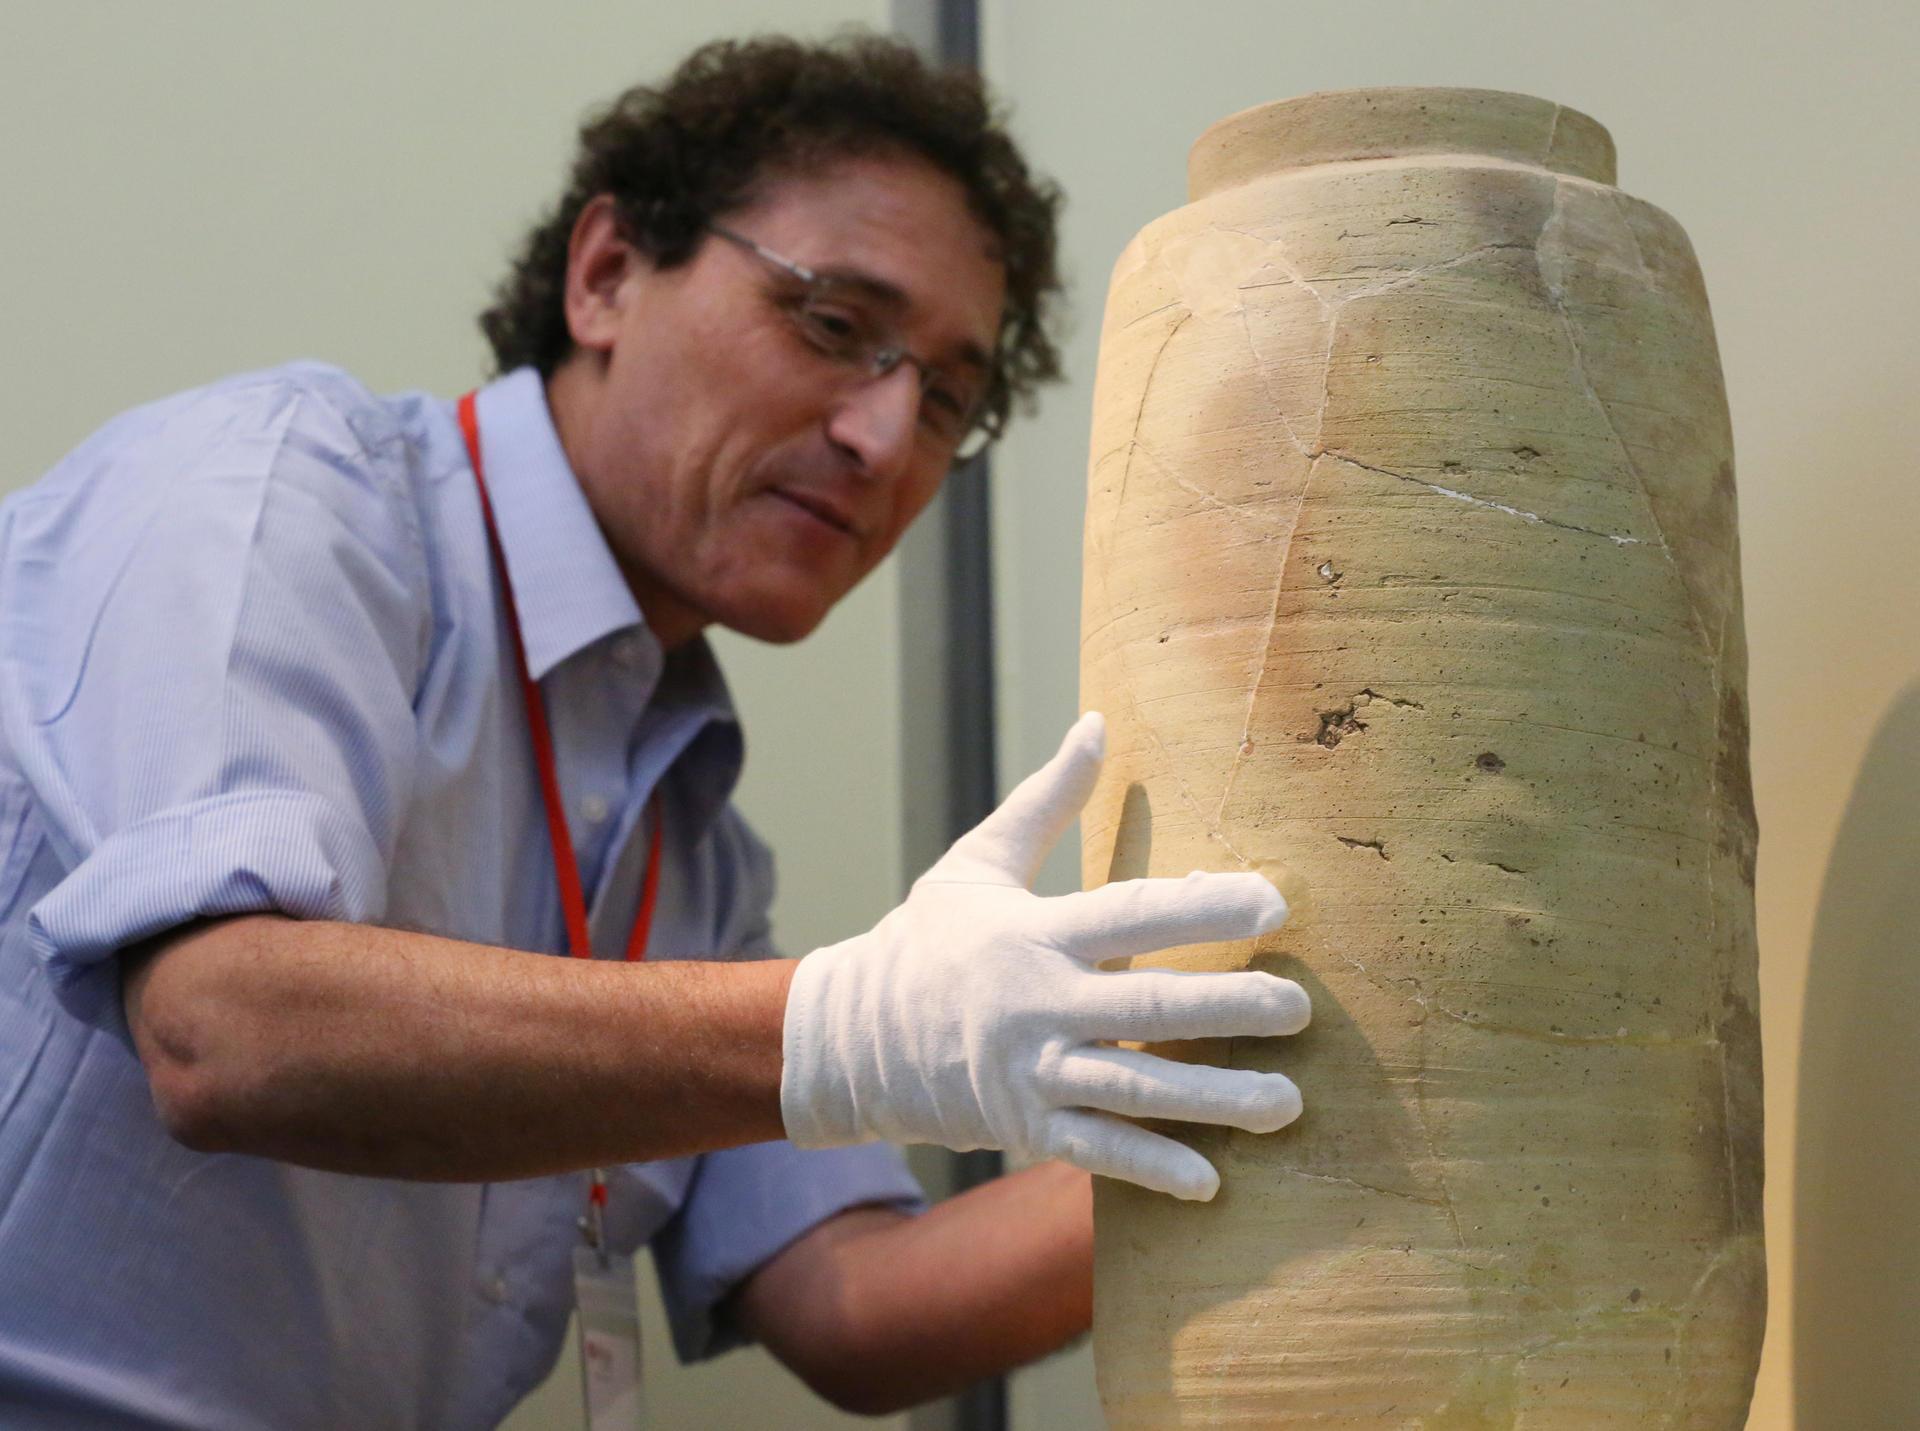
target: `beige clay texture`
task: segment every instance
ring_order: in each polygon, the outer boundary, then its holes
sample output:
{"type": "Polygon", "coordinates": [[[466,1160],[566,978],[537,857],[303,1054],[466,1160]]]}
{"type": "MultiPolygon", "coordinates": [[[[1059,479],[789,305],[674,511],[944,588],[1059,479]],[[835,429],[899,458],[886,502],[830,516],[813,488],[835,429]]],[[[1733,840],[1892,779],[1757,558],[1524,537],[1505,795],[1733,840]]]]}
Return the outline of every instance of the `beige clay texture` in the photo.
{"type": "Polygon", "coordinates": [[[1275,1135],[1181,1131],[1223,1171],[1219,1198],[1197,1205],[1098,1181],[1095,1364],[1111,1425],[1640,1431],[1744,1426],[1764,1319],[1759,1058],[1746,674],[1730,427],[1705,290],[1686,235],[1668,215],[1615,189],[1612,141],[1594,120],[1546,101],[1480,90],[1373,90],[1307,96],[1225,119],[1194,146],[1191,204],[1146,227],[1117,261],[1104,326],[1093,420],[1083,633],[1083,704],[1109,716],[1111,758],[1084,822],[1086,881],[1261,867],[1294,895],[1289,926],[1258,943],[1179,950],[1151,962],[1196,969],[1256,967],[1300,979],[1314,996],[1314,1026],[1297,1038],[1181,1046],[1179,1055],[1292,1075],[1305,1092],[1301,1121],[1275,1135]]]}

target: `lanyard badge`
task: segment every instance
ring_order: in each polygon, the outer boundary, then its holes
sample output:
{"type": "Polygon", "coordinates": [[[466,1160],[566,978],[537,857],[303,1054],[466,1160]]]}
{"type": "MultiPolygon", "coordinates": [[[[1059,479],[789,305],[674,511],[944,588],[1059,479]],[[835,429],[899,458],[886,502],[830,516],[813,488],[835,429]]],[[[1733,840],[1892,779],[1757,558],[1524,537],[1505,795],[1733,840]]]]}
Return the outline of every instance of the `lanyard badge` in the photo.
{"type": "Polygon", "coordinates": [[[576,1319],[585,1408],[590,1431],[638,1431],[644,1421],[641,1393],[642,1352],[633,1257],[612,1252],[605,1244],[602,1214],[607,1195],[603,1170],[594,1169],[591,1178],[588,1212],[580,1221],[585,1241],[573,1250],[576,1319]]]}
{"type": "MultiPolygon", "coordinates": [[[[580,1223],[584,1243],[574,1249],[576,1311],[589,1431],[637,1431],[642,1424],[640,1331],[633,1256],[612,1253],[603,1237],[607,1184],[603,1169],[591,1172],[587,1210],[580,1223]]],[[[484,478],[475,393],[469,392],[458,403],[458,418],[475,478],[513,645],[554,856],[570,955],[592,958],[583,885],[564,816],[551,737],[541,691],[530,675],[510,576],[484,478]]],[[[649,852],[638,911],[624,956],[630,963],[644,960],[658,891],[663,823],[657,790],[649,803],[649,852]]]]}
{"type": "Polygon", "coordinates": [[[642,1349],[633,1256],[614,1253],[605,1243],[603,1214],[608,1190],[603,1170],[592,1170],[587,1213],[579,1220],[584,1242],[573,1251],[577,1337],[589,1431],[639,1431],[643,1423],[641,1383],[642,1349]]]}
{"type": "Polygon", "coordinates": [[[642,1349],[636,1297],[634,1258],[612,1253],[604,1247],[578,1246],[573,1251],[576,1318],[586,1414],[590,1431],[639,1431],[644,1421],[641,1383],[642,1349]]]}

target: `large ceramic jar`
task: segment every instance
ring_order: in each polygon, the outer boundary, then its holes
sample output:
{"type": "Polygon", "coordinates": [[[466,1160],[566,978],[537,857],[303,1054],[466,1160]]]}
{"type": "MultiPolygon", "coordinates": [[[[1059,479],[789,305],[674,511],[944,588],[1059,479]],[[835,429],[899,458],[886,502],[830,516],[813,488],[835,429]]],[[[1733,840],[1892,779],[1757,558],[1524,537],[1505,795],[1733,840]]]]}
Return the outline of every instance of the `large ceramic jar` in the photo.
{"type": "Polygon", "coordinates": [[[1191,204],[1146,227],[1117,261],[1105,320],[1093,424],[1083,637],[1083,703],[1109,715],[1112,759],[1085,821],[1086,880],[1263,867],[1295,895],[1295,918],[1260,944],[1187,949],[1160,961],[1187,968],[1261,967],[1301,979],[1314,994],[1314,1026],[1299,1038],[1189,1047],[1186,1055],[1292,1074],[1304,1088],[1305,1116],[1278,1135],[1198,1134],[1225,1181],[1213,1204],[1187,1204],[1104,1180],[1099,1186],[1095,1347],[1102,1400],[1115,1427],[1736,1428],[1743,1426],[1764,1320],[1759,1059],[1746,675],[1730,431],[1706,296],[1687,238],[1669,215],[1616,189],[1612,140],[1593,119],[1537,98],[1467,89],[1396,89],[1319,94],[1249,110],[1210,128],[1191,152],[1191,204]]]}

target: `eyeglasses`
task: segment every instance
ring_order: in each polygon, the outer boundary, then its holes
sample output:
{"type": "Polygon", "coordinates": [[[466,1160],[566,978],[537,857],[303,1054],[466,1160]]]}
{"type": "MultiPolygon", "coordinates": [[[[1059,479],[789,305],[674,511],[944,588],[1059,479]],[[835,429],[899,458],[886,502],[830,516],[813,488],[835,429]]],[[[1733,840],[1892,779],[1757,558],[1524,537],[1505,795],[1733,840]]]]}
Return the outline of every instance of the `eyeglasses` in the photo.
{"type": "Polygon", "coordinates": [[[800,285],[797,291],[775,300],[804,342],[825,357],[854,370],[870,381],[885,378],[905,363],[915,368],[920,381],[919,421],[934,440],[949,451],[956,462],[976,456],[999,435],[999,421],[987,408],[988,374],[974,376],[925,361],[909,352],[870,296],[863,294],[856,281],[818,272],[772,251],[751,238],[711,223],[708,230],[770,264],[800,285]]]}

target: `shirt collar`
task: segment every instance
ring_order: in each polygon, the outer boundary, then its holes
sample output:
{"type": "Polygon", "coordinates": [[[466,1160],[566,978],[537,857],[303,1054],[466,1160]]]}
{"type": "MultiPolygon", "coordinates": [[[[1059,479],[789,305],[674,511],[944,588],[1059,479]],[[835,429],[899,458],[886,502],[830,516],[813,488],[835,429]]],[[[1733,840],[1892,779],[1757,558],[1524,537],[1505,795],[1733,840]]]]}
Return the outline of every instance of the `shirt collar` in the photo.
{"type": "Polygon", "coordinates": [[[476,404],[485,477],[517,609],[530,675],[538,682],[564,660],[615,630],[644,626],[643,616],[591,511],[558,437],[538,371],[522,366],[478,390],[476,404]]]}
{"type": "Polygon", "coordinates": [[[699,771],[699,779],[684,782],[685,812],[690,832],[703,836],[733,793],[743,768],[745,749],[741,730],[723,674],[705,637],[698,637],[670,655],[653,699],[654,708],[670,714],[676,711],[696,729],[685,750],[684,764],[699,771]]]}

